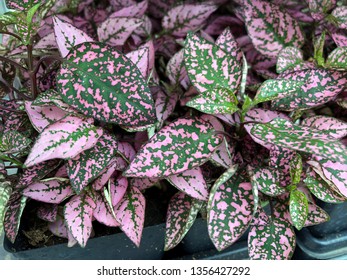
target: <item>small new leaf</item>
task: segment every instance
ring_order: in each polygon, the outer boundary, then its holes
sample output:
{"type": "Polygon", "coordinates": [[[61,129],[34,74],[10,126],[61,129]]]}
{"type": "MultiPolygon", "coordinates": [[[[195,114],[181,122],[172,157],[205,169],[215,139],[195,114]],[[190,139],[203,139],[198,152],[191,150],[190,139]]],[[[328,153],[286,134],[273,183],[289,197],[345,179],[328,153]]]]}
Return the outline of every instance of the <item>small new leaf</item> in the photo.
{"type": "Polygon", "coordinates": [[[306,195],[302,192],[296,189],[290,192],[290,199],[289,206],[290,216],[293,223],[295,227],[299,230],[301,230],[304,226],[306,222],[308,214],[308,201],[306,195]]]}

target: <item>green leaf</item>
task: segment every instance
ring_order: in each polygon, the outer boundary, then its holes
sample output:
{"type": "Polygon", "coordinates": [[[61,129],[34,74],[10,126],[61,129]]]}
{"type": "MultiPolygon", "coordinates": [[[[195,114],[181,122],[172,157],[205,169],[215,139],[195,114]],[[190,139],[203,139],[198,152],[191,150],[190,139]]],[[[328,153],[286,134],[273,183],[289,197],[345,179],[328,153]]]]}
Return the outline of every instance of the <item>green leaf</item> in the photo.
{"type": "Polygon", "coordinates": [[[300,82],[284,79],[271,79],[265,81],[258,90],[256,95],[253,101],[254,105],[264,102],[279,99],[286,97],[290,95],[294,92],[298,90],[303,86],[304,82],[300,82]]]}
{"type": "Polygon", "coordinates": [[[32,22],[32,20],[35,14],[41,5],[41,3],[39,3],[35,5],[28,10],[27,14],[26,19],[28,26],[30,26],[32,22]]]}
{"type": "Polygon", "coordinates": [[[293,159],[290,163],[290,171],[291,179],[293,184],[296,185],[300,182],[301,178],[302,170],[302,159],[300,155],[301,154],[296,153],[295,157],[293,159]]]}
{"type": "Polygon", "coordinates": [[[324,60],[324,47],[326,36],[326,34],[324,30],[321,35],[315,40],[314,45],[314,57],[317,62],[318,65],[320,66],[324,66],[325,61],[324,60]]]}
{"type": "Polygon", "coordinates": [[[11,131],[7,131],[1,135],[0,136],[0,152],[6,153],[9,154],[21,152],[27,148],[28,148],[32,141],[28,138],[24,136],[19,132],[14,130],[9,130],[11,131]]]}
{"type": "Polygon", "coordinates": [[[347,47],[338,47],[330,53],[327,59],[326,66],[332,68],[340,70],[347,70],[347,47]]]}
{"type": "Polygon", "coordinates": [[[10,11],[12,12],[8,12],[0,16],[0,24],[1,28],[8,25],[15,24],[18,22],[19,18],[18,18],[21,13],[22,12],[16,11],[10,11]]]}
{"type": "Polygon", "coordinates": [[[293,124],[287,120],[276,118],[270,122],[262,124],[254,124],[251,130],[251,134],[255,137],[261,140],[281,147],[313,154],[339,162],[343,163],[347,163],[347,149],[342,143],[335,139],[330,137],[322,131],[315,129],[301,126],[293,124]]]}
{"type": "Polygon", "coordinates": [[[0,235],[2,234],[3,228],[3,222],[6,210],[6,206],[9,199],[12,191],[11,182],[9,181],[4,181],[0,182],[0,235]]]}
{"type": "Polygon", "coordinates": [[[307,219],[308,213],[308,200],[305,194],[299,190],[295,189],[290,192],[290,199],[289,206],[290,216],[295,227],[299,230],[301,230],[304,226],[307,219]]]}
{"type": "Polygon", "coordinates": [[[297,65],[303,62],[303,55],[301,50],[297,48],[293,47],[286,47],[280,51],[278,56],[277,59],[276,69],[277,73],[281,73],[285,71],[293,68],[297,65]]]}

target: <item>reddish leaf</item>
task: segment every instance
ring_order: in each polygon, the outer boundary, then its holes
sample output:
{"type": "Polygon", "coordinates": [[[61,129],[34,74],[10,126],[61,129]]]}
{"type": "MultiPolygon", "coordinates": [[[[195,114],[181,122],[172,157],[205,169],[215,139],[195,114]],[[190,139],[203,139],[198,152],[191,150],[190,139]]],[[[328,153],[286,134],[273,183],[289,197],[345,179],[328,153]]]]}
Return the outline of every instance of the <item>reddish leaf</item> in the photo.
{"type": "Polygon", "coordinates": [[[96,205],[94,201],[88,194],[84,193],[79,195],[74,196],[64,207],[64,215],[66,223],[68,230],[76,240],[77,240],[81,247],[85,247],[88,240],[90,236],[92,229],[92,218],[93,212],[96,207],[96,205]]]}
{"type": "Polygon", "coordinates": [[[171,32],[175,36],[182,37],[186,35],[188,31],[194,30],[200,27],[205,21],[218,7],[209,3],[205,4],[197,4],[193,5],[189,4],[185,4],[177,6],[168,11],[168,13],[163,17],[162,22],[162,27],[171,32]]]}
{"type": "Polygon", "coordinates": [[[142,235],[144,225],[145,211],[145,199],[141,192],[137,189],[133,187],[129,190],[114,210],[116,215],[116,220],[120,223],[120,227],[122,230],[137,247],[139,247],[142,235]]]}
{"type": "Polygon", "coordinates": [[[55,222],[57,219],[58,209],[58,205],[56,204],[44,204],[38,208],[37,213],[38,218],[48,222],[55,222]]]}
{"type": "Polygon", "coordinates": [[[103,133],[102,129],[98,128],[81,118],[70,116],[68,116],[45,128],[37,139],[26,160],[25,165],[29,167],[50,159],[58,158],[67,159],[75,157],[78,154],[94,146],[103,133]]]}
{"type": "Polygon", "coordinates": [[[196,118],[180,118],[163,128],[150,139],[148,143],[143,146],[124,173],[128,177],[139,177],[158,178],[180,173],[198,166],[206,162],[215,150],[222,142],[222,137],[214,134],[214,130],[211,125],[195,117],[196,118]]]}

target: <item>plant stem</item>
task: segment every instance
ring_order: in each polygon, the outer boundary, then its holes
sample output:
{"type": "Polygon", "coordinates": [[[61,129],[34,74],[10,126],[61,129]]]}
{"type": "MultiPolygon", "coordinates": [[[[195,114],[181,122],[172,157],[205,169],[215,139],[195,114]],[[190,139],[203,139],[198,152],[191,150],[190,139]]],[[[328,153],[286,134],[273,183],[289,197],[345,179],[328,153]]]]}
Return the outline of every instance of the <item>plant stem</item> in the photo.
{"type": "Polygon", "coordinates": [[[23,114],[26,112],[18,110],[9,108],[4,106],[0,105],[0,109],[7,111],[13,112],[16,113],[23,114]]]}
{"type": "Polygon", "coordinates": [[[6,34],[12,36],[21,41],[22,41],[21,37],[16,34],[13,33],[8,31],[2,30],[1,29],[0,34],[6,34]]]}
{"type": "Polygon", "coordinates": [[[37,82],[36,73],[34,72],[33,55],[33,46],[34,45],[30,44],[28,46],[27,44],[28,60],[28,65],[29,73],[31,84],[32,98],[34,99],[36,98],[38,94],[37,87],[37,82]]]}
{"type": "Polygon", "coordinates": [[[8,63],[12,65],[17,68],[21,69],[21,70],[26,72],[29,70],[18,63],[10,59],[3,56],[0,56],[0,61],[3,61],[8,63]]]}
{"type": "MultiPolygon", "coordinates": [[[[0,78],[0,82],[6,86],[10,89],[15,92],[24,99],[28,100],[32,99],[31,98],[27,96],[23,93],[21,92],[10,84],[5,80],[1,77],[0,78]]],[[[14,99],[13,97],[12,100],[14,99]]]]}

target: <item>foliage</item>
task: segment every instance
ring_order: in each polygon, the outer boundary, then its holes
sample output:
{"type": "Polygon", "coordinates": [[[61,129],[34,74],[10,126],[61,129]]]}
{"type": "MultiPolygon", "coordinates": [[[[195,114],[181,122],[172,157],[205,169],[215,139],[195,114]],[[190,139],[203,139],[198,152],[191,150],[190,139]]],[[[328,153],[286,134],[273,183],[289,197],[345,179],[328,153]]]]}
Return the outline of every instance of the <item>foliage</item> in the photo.
{"type": "Polygon", "coordinates": [[[156,0],[129,1],[113,0],[89,1],[28,1],[8,0],[7,7],[12,9],[0,16],[0,31],[3,35],[0,53],[0,228],[13,243],[19,233],[21,216],[31,202],[36,200],[38,218],[47,222],[52,234],[68,239],[68,246],[78,245],[85,247],[93,234],[95,222],[121,229],[136,246],[140,246],[146,215],[146,190],[151,187],[159,188],[163,193],[169,188],[175,191],[167,206],[165,250],[170,250],[179,244],[199,216],[205,217],[210,238],[217,250],[223,250],[235,243],[243,234],[248,234],[249,257],[253,259],[289,259],[293,254],[296,242],[295,230],[327,221],[330,217],[315,204],[317,199],[329,203],[341,203],[347,200],[346,95],[347,73],[347,7],[340,1],[250,1],[170,1],[156,0]]]}

